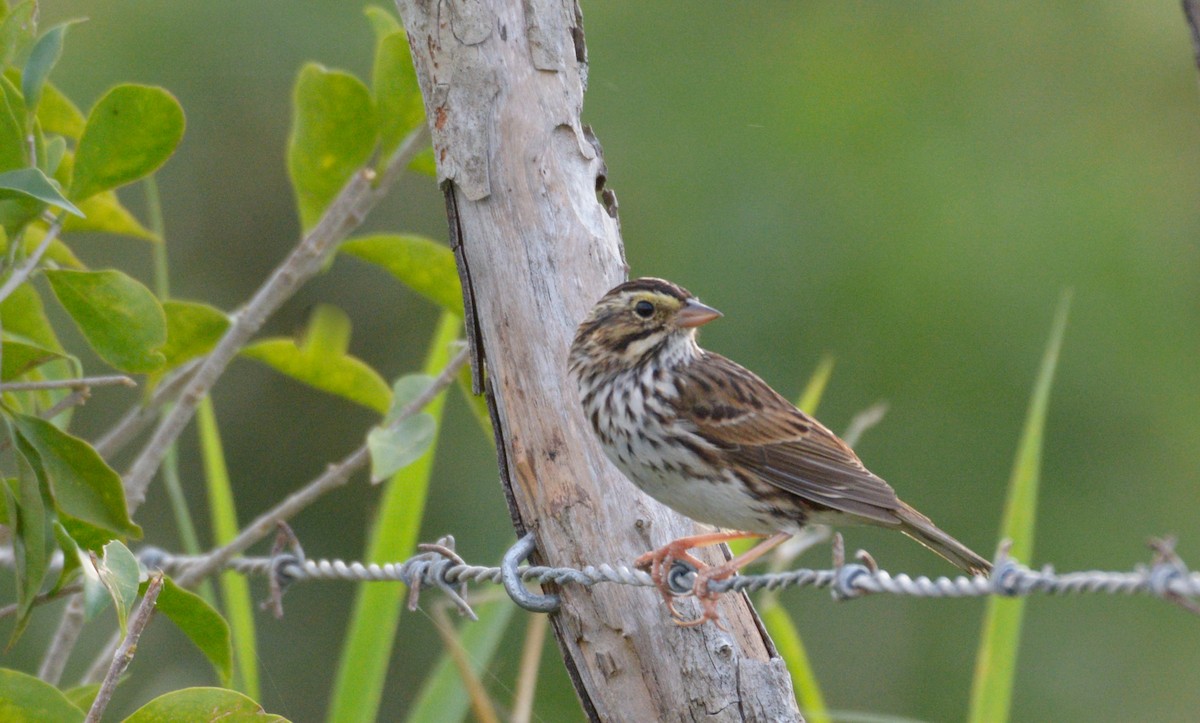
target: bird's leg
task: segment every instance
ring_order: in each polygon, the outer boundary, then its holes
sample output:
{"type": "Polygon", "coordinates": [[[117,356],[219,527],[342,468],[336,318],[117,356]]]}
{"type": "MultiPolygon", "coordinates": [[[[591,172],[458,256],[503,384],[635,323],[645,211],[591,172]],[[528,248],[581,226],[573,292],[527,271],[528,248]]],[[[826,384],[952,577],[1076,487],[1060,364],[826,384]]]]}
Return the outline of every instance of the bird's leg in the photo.
{"type": "MultiPolygon", "coordinates": [[[[697,585],[701,576],[710,570],[720,571],[765,546],[766,542],[760,544],[743,554],[717,567],[712,568],[687,552],[691,549],[708,546],[738,539],[763,538],[763,534],[741,531],[726,531],[692,536],[677,539],[660,548],[642,555],[634,561],[634,568],[649,570],[651,577],[676,623],[685,626],[697,625],[709,619],[718,620],[715,605],[717,595],[711,595],[711,604],[704,596],[705,614],[697,620],[687,621],[674,607],[674,598],[665,576],[674,561],[679,560],[692,565],[697,571],[697,585]]],[[[724,578],[791,536],[785,535],[779,540],[725,573],[724,578]]],[[[700,593],[701,589],[693,585],[693,592],[700,593]]],[[[703,593],[708,596],[706,581],[703,593]]]]}
{"type": "Polygon", "coordinates": [[[715,580],[725,580],[793,536],[789,533],[779,531],[749,550],[720,565],[706,567],[698,571],[693,586],[693,592],[702,605],[703,613],[699,618],[689,621],[682,621],[676,618],[677,625],[689,627],[700,625],[711,620],[720,625],[720,618],[716,607],[720,594],[708,590],[708,584],[715,580]]]}

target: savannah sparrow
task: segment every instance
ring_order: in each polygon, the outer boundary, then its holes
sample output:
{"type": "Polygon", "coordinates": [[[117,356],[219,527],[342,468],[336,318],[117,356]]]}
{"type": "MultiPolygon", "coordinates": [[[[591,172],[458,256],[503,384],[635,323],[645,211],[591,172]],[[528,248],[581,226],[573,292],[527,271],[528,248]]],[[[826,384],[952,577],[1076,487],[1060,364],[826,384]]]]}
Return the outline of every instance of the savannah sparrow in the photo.
{"type": "Polygon", "coordinates": [[[579,326],[570,350],[569,367],[578,383],[584,411],[610,460],[638,487],[662,503],[694,519],[729,531],[682,538],[640,557],[634,564],[650,570],[677,624],[694,625],[717,619],[715,594],[708,590],[709,581],[727,578],[808,524],[870,524],[899,530],[961,568],[977,575],[989,572],[990,563],[935,526],[931,520],[901,501],[885,481],[867,470],[850,447],[820,423],[795,407],[749,370],[696,344],[697,328],[723,315],[672,282],[642,277],[609,290],[579,326]],[[696,620],[684,620],[675,609],[663,576],[675,560],[687,561],[699,570],[692,591],[703,603],[704,614],[696,620]],[[749,551],[721,565],[708,567],[686,552],[693,548],[750,536],[769,538],[749,551]]]}

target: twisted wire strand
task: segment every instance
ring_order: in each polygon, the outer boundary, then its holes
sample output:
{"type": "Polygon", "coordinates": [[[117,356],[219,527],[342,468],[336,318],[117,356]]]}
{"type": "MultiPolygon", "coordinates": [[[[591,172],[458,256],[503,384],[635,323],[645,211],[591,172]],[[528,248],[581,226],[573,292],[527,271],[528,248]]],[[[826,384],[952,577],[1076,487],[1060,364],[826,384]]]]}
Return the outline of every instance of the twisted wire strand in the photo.
{"type": "MultiPolygon", "coordinates": [[[[827,569],[803,568],[781,573],[742,575],[709,583],[714,592],[776,590],[794,587],[829,588],[836,599],[851,599],[874,593],[923,598],[960,598],[996,595],[1011,597],[1037,595],[1098,594],[1143,594],[1175,601],[1200,598],[1200,573],[1189,571],[1178,557],[1162,554],[1152,565],[1140,565],[1131,571],[1085,571],[1057,573],[1049,566],[1035,571],[1000,554],[992,576],[909,576],[854,563],[827,569]]],[[[276,576],[283,585],[306,580],[381,581],[401,582],[416,590],[425,587],[436,587],[451,593],[465,614],[472,614],[462,597],[467,583],[501,583],[504,568],[465,564],[453,551],[453,539],[445,538],[438,543],[454,557],[428,550],[401,563],[382,564],[308,559],[290,553],[269,557],[243,557],[230,560],[226,567],[246,575],[276,576]]],[[[580,568],[520,565],[515,571],[524,583],[591,586],[604,583],[650,587],[654,585],[648,573],[622,565],[602,564],[580,568]]],[[[140,555],[145,563],[175,575],[201,559],[147,549],[140,555]]],[[[679,595],[690,592],[695,571],[684,566],[673,571],[671,586],[679,595]]]]}
{"type": "MultiPolygon", "coordinates": [[[[923,598],[962,598],[994,595],[1007,596],[1096,594],[1151,595],[1200,612],[1200,572],[1193,572],[1168,548],[1163,548],[1151,564],[1137,565],[1133,571],[1084,571],[1057,573],[1049,566],[1036,571],[1018,563],[1000,551],[991,576],[914,577],[856,563],[838,565],[829,569],[802,568],[786,572],[744,575],[709,582],[713,592],[775,590],[797,587],[828,588],[836,599],[847,600],[874,593],[923,598]]],[[[433,545],[421,545],[422,552],[403,562],[378,564],[325,559],[307,559],[299,549],[270,556],[232,558],[224,567],[244,575],[269,577],[279,591],[300,581],[401,582],[410,587],[410,607],[415,607],[420,588],[435,587],[447,594],[464,615],[475,616],[465,599],[467,583],[501,583],[506,567],[469,565],[455,553],[453,537],[444,537],[433,545]]],[[[622,565],[591,565],[581,568],[517,565],[521,555],[511,555],[514,573],[523,583],[590,586],[605,583],[650,587],[655,585],[648,573],[622,565]]],[[[178,555],[148,546],[137,554],[143,565],[176,576],[203,562],[206,557],[178,555]]],[[[696,570],[678,561],[666,579],[675,594],[690,594],[696,570]]],[[[519,586],[508,592],[517,604],[528,609],[546,611],[554,596],[538,595],[519,586]]],[[[0,566],[13,566],[12,548],[0,548],[0,566]]],[[[523,554],[532,549],[532,537],[528,536],[512,548],[523,554]]],[[[52,564],[61,566],[61,553],[52,564]]]]}

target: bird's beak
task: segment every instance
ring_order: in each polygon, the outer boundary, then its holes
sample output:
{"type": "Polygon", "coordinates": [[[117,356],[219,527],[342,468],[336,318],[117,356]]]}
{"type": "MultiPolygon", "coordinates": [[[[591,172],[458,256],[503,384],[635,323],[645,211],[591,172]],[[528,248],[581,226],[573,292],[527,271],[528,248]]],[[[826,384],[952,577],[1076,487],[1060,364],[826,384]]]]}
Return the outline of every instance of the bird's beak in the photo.
{"type": "Polygon", "coordinates": [[[723,315],[721,312],[694,299],[690,299],[676,315],[676,323],[682,328],[694,328],[699,327],[723,315]]]}

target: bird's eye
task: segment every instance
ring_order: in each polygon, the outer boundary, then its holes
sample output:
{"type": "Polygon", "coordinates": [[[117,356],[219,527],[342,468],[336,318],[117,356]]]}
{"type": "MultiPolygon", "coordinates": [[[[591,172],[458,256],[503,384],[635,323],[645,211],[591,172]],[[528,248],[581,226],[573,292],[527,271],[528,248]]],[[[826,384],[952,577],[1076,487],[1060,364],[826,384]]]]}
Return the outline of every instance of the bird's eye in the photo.
{"type": "Polygon", "coordinates": [[[646,319],[651,317],[654,312],[654,306],[651,302],[644,300],[637,302],[634,308],[635,313],[642,318],[646,319]]]}

